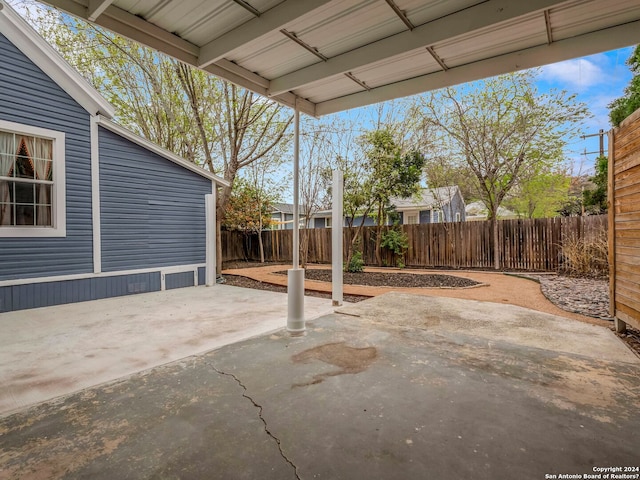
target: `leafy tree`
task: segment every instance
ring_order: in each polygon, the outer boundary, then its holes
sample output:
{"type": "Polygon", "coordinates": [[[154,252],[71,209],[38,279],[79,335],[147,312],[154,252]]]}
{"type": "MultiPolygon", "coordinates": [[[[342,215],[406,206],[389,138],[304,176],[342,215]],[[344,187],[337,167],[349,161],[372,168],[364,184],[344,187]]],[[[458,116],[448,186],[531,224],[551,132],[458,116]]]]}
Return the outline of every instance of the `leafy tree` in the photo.
{"type": "Polygon", "coordinates": [[[595,175],[589,179],[592,181],[596,188],[583,190],[583,202],[586,211],[591,214],[602,214],[607,212],[607,195],[608,173],[608,160],[607,156],[597,157],[595,164],[595,175]]]}
{"type": "Polygon", "coordinates": [[[607,106],[610,108],[610,120],[613,126],[617,126],[626,118],[640,107],[640,45],[637,45],[627,62],[634,75],[631,80],[630,84],[625,89],[624,96],[615,100],[607,106]]]}
{"type": "Polygon", "coordinates": [[[365,135],[364,139],[369,147],[366,151],[366,156],[369,162],[369,174],[368,181],[371,185],[369,202],[373,205],[373,213],[376,220],[376,242],[375,251],[377,264],[381,264],[380,250],[382,239],[382,228],[386,225],[392,196],[404,198],[412,196],[418,192],[424,164],[424,157],[418,152],[413,151],[403,155],[389,130],[376,130],[365,135]]]}
{"type": "Polygon", "coordinates": [[[448,157],[467,166],[472,174],[476,196],[486,205],[489,211],[489,219],[494,220],[493,232],[495,268],[499,268],[498,228],[495,221],[498,209],[510,193],[533,170],[542,166],[552,167],[563,160],[563,149],[569,136],[577,134],[580,122],[588,115],[587,107],[565,92],[551,91],[547,93],[539,93],[534,85],[536,71],[525,71],[492,78],[457,89],[449,88],[422,96],[421,101],[423,121],[427,127],[435,128],[436,140],[448,153],[448,157]]]}
{"type": "Polygon", "coordinates": [[[264,262],[264,252],[261,240],[261,233],[263,229],[269,228],[272,222],[271,213],[273,202],[266,192],[257,187],[250,181],[239,177],[230,197],[225,216],[222,225],[229,230],[239,230],[247,236],[251,234],[257,234],[260,245],[261,262],[264,262]]]}
{"type": "Polygon", "coordinates": [[[570,178],[565,172],[554,169],[555,170],[535,171],[528,179],[523,179],[515,189],[511,198],[505,202],[509,208],[513,210],[521,216],[528,218],[546,218],[557,216],[560,209],[565,205],[569,198],[569,192],[570,178]]]}

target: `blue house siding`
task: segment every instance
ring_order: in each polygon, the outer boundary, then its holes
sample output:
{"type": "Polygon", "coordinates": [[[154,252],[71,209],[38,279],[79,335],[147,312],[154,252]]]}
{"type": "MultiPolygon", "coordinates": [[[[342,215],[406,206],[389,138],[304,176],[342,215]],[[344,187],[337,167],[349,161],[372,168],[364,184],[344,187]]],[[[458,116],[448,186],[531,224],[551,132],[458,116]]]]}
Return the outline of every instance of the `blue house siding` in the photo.
{"type": "Polygon", "coordinates": [[[0,238],[0,280],[6,280],[93,272],[91,204],[90,139],[90,117],[86,111],[0,33],[0,119],[7,121],[64,132],[66,136],[65,154],[66,176],[66,238],[0,238]]]}
{"type": "MultiPolygon", "coordinates": [[[[86,301],[146,292],[159,291],[161,287],[160,276],[159,272],[136,274],[50,282],[10,286],[0,288],[0,312],[4,312],[86,301]]],[[[193,285],[193,274],[191,273],[191,282],[193,285]]]]}
{"type": "Polygon", "coordinates": [[[165,289],[169,290],[170,289],[189,287],[194,286],[194,276],[193,272],[189,271],[190,272],[184,272],[169,274],[165,274],[165,289]]]}
{"type": "Polygon", "coordinates": [[[466,221],[465,204],[462,197],[459,193],[454,195],[450,204],[450,217],[447,221],[456,222],[456,213],[460,213],[460,221],[466,221]]]}
{"type": "Polygon", "coordinates": [[[99,126],[100,164],[100,183],[102,254],[102,268],[104,272],[144,268],[205,263],[205,195],[212,192],[211,181],[179,166],[135,144],[104,128],[99,126]]]}

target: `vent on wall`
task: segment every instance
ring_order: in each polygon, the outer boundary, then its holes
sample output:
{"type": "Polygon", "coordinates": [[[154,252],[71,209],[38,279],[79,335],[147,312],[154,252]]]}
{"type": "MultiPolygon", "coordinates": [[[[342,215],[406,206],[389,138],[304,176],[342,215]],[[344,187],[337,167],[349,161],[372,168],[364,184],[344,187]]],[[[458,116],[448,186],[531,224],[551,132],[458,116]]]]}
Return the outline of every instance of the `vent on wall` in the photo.
{"type": "Polygon", "coordinates": [[[141,293],[146,292],[148,291],[147,282],[137,282],[133,283],[128,283],[127,290],[128,293],[141,293]]]}

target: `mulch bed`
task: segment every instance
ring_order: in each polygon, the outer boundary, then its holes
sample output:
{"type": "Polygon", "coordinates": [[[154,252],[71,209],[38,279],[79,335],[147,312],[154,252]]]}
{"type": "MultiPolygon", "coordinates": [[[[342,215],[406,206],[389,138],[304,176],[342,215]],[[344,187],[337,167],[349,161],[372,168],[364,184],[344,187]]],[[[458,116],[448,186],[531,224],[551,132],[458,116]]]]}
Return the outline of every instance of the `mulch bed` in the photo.
{"type": "MultiPolygon", "coordinates": [[[[287,293],[287,287],[285,286],[275,285],[236,275],[226,274],[224,276],[225,284],[238,287],[249,288],[264,290],[283,293],[287,293]]],[[[343,301],[351,303],[356,303],[371,298],[366,296],[352,295],[347,295],[343,295],[343,301]]],[[[332,294],[310,290],[305,290],[305,295],[321,298],[330,299],[332,298],[332,294]]]]}
{"type": "MultiPolygon", "coordinates": [[[[480,285],[480,283],[467,278],[441,274],[414,274],[399,272],[390,273],[382,272],[367,272],[357,273],[343,272],[343,283],[350,285],[373,286],[398,287],[427,288],[459,288],[480,285]]],[[[331,270],[323,269],[307,269],[305,272],[305,279],[318,281],[331,282],[332,278],[332,274],[331,270]]],[[[286,275],[287,271],[274,272],[281,275],[286,275]]]]}

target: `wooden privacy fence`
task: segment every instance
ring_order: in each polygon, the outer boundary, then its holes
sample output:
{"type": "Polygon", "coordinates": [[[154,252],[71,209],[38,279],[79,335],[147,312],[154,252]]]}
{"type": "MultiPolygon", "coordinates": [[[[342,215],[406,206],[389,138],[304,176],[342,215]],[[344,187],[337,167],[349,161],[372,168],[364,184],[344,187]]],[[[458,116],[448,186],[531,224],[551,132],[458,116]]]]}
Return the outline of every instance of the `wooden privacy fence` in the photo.
{"type": "Polygon", "coordinates": [[[611,315],[615,317],[617,331],[624,331],[627,323],[640,330],[640,108],[621,123],[620,127],[611,131],[609,138],[608,194],[609,206],[609,251],[611,315]]]}
{"type": "MultiPolygon", "coordinates": [[[[606,235],[607,217],[603,216],[565,217],[542,219],[499,220],[498,225],[501,268],[509,270],[556,271],[562,267],[565,260],[562,251],[562,244],[569,238],[587,238],[606,235]]],[[[399,226],[407,235],[409,246],[403,262],[409,267],[448,268],[493,268],[493,239],[491,222],[467,222],[408,225],[399,226]]],[[[255,261],[259,259],[257,236],[246,236],[237,232],[223,232],[224,261],[245,259],[255,261]]],[[[292,261],[292,230],[280,230],[262,232],[266,261],[292,261]]],[[[301,236],[308,235],[308,263],[331,263],[331,229],[309,229],[301,232],[301,236]]],[[[364,227],[361,244],[365,265],[375,265],[375,227],[364,227]]],[[[383,265],[395,266],[395,260],[390,252],[383,249],[381,256],[383,265]]],[[[344,251],[346,257],[347,245],[351,240],[352,232],[344,228],[344,251]]]]}

